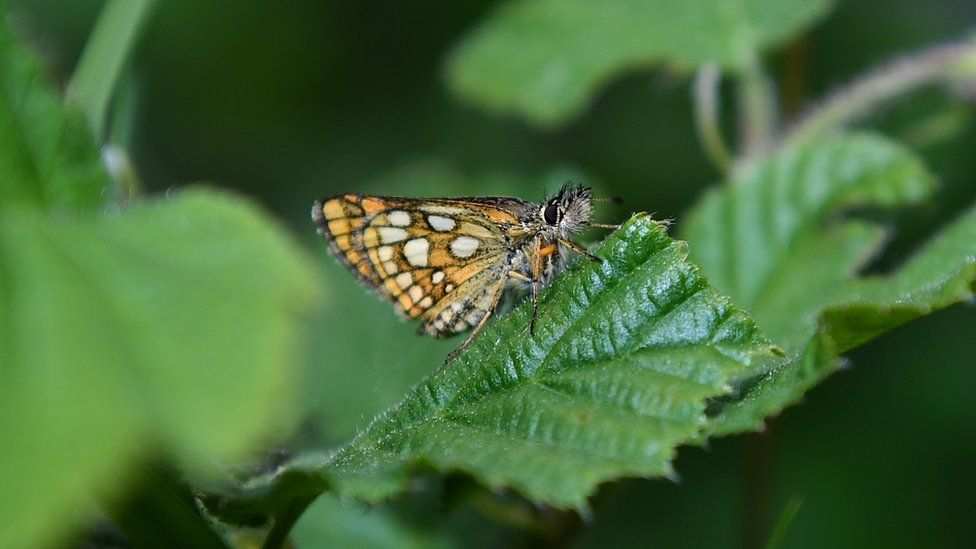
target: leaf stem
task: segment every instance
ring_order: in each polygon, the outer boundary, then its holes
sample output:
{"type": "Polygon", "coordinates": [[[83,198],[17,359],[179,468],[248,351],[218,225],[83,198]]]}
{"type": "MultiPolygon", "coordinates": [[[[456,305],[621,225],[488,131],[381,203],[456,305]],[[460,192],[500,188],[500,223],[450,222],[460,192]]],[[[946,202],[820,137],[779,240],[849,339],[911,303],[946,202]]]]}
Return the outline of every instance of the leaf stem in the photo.
{"type": "Polygon", "coordinates": [[[868,115],[892,100],[918,88],[940,82],[958,83],[976,80],[976,39],[969,38],[962,41],[944,44],[901,58],[870,71],[850,84],[835,91],[820,104],[801,117],[786,134],[784,141],[791,142],[806,141],[829,130],[852,122],[868,115]]]}
{"type": "Polygon", "coordinates": [[[730,152],[721,131],[719,117],[720,108],[719,87],[721,79],[720,67],[714,63],[708,63],[699,68],[695,76],[693,87],[693,92],[696,128],[702,147],[710,161],[723,173],[727,173],[731,167],[732,161],[730,152]]]}
{"type": "Polygon", "coordinates": [[[77,67],[68,85],[67,92],[67,101],[81,108],[87,117],[94,136],[100,142],[104,136],[107,112],[115,85],[136,41],[140,30],[156,4],[156,0],[108,0],[101,12],[83,51],[77,67]]]}
{"type": "Polygon", "coordinates": [[[309,505],[316,499],[317,496],[307,496],[295,499],[285,506],[280,513],[275,515],[272,526],[262,545],[262,549],[280,549],[284,544],[288,537],[293,526],[302,515],[309,505]]]}

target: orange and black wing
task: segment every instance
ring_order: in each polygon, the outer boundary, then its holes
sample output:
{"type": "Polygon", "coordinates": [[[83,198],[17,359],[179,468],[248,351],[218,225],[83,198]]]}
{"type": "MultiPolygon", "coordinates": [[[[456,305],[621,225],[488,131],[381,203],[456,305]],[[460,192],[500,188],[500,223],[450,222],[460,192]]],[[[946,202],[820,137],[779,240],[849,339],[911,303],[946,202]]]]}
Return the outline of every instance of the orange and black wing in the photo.
{"type": "Polygon", "coordinates": [[[496,294],[504,285],[508,272],[508,262],[512,247],[509,241],[510,230],[519,226],[518,216],[504,207],[465,200],[413,199],[346,194],[315,202],[311,216],[328,241],[331,253],[363,283],[392,304],[402,316],[424,319],[420,332],[441,338],[464,331],[475,325],[491,305],[496,294]]]}

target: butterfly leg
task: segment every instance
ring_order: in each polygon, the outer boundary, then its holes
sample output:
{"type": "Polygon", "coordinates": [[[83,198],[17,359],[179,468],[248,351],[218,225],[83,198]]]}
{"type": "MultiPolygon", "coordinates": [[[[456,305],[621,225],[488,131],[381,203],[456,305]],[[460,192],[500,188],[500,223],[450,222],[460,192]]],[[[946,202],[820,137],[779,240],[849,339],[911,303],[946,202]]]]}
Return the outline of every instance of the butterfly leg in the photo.
{"type": "Polygon", "coordinates": [[[539,296],[541,285],[541,279],[544,259],[557,252],[559,248],[555,242],[543,246],[543,241],[539,240],[536,246],[536,250],[533,255],[532,270],[533,277],[532,284],[533,313],[530,323],[530,335],[534,335],[534,329],[538,316],[539,300],[539,296]]]}
{"type": "Polygon", "coordinates": [[[601,263],[604,261],[602,259],[590,253],[577,244],[569,240],[560,238],[558,239],[559,243],[577,253],[597,262],[597,263],[601,263]]]}
{"type": "Polygon", "coordinates": [[[476,336],[482,329],[497,307],[503,295],[507,280],[503,280],[497,287],[490,306],[463,343],[458,347],[447,355],[444,362],[446,364],[450,362],[473,341],[476,336]]]}

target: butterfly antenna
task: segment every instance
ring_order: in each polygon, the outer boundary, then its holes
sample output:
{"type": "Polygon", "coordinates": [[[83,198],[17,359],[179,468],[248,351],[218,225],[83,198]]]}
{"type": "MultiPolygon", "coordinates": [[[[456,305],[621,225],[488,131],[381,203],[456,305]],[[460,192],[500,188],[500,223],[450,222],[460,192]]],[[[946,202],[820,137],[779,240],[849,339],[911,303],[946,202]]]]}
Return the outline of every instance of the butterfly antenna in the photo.
{"type": "Polygon", "coordinates": [[[617,204],[622,203],[622,198],[618,196],[612,197],[599,197],[590,199],[593,202],[600,202],[617,204]]]}

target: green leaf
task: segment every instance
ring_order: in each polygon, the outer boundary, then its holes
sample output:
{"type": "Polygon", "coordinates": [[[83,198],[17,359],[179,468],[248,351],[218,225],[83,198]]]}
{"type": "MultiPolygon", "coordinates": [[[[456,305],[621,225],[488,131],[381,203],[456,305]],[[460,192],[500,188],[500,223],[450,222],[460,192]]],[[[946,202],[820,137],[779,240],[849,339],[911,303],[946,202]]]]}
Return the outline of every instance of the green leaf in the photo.
{"type": "Polygon", "coordinates": [[[849,300],[825,310],[822,320],[824,326],[841,351],[849,350],[894,327],[949,305],[970,299],[973,295],[976,278],[976,205],[974,205],[935,237],[891,275],[867,277],[851,282],[849,300]]]}
{"type": "Polygon", "coordinates": [[[0,212],[0,414],[0,439],[18,442],[0,454],[0,523],[7,524],[0,535],[0,546],[23,546],[28,540],[49,539],[90,511],[93,497],[123,485],[130,462],[155,448],[165,450],[191,471],[210,467],[210,461],[236,458],[259,437],[269,436],[287,418],[300,334],[298,316],[314,302],[315,287],[302,258],[270,221],[241,200],[205,190],[191,190],[158,202],[141,204],[116,215],[95,218],[46,216],[31,208],[9,207],[0,212]]]}
{"type": "Polygon", "coordinates": [[[531,499],[562,507],[582,508],[599,483],[623,476],[670,476],[676,446],[694,438],[705,423],[705,400],[726,393],[729,378],[747,371],[756,362],[773,359],[775,350],[759,333],[751,319],[714,290],[687,259],[685,246],[668,238],[663,224],[640,214],[607,239],[598,253],[605,263],[582,262],[552,285],[543,295],[535,337],[527,334],[531,308],[528,302],[485,330],[461,357],[423,380],[399,405],[380,416],[355,439],[330,456],[307,455],[272,477],[256,479],[244,492],[210,504],[218,515],[238,519],[253,508],[271,512],[289,499],[330,488],[342,496],[376,502],[404,490],[413,468],[420,464],[470,473],[490,488],[512,487],[531,499]]]}
{"type": "Polygon", "coordinates": [[[688,215],[683,234],[691,245],[691,253],[713,284],[751,312],[772,340],[790,350],[798,351],[814,331],[818,313],[829,305],[842,303],[851,292],[847,283],[878,253],[888,232],[881,223],[841,214],[855,208],[895,208],[916,204],[927,197],[934,187],[934,178],[910,151],[882,138],[868,135],[852,135],[785,150],[737,175],[729,184],[711,189],[688,215]]]}
{"type": "Polygon", "coordinates": [[[969,212],[898,269],[885,275],[859,276],[865,267],[880,253],[889,230],[882,222],[853,214],[853,210],[888,210],[917,204],[928,197],[934,186],[932,175],[910,151],[878,136],[847,135],[791,147],[738,174],[728,185],[710,191],[688,217],[685,233],[694,257],[716,286],[752,312],[757,322],[772,339],[790,352],[792,361],[740,382],[734,394],[713,402],[713,433],[728,433],[759,428],[764,418],[801,398],[803,393],[841,365],[839,354],[905,322],[970,297],[976,272],[976,216],[969,212]]]}
{"type": "Polygon", "coordinates": [[[664,62],[686,70],[712,60],[732,70],[742,70],[762,49],[786,40],[829,11],[828,0],[700,0],[692,2],[665,0],[610,0],[596,3],[584,0],[517,0],[502,5],[460,43],[448,66],[448,84],[458,94],[473,103],[497,111],[517,113],[540,125],[555,125],[580,112],[604,84],[623,73],[664,62]]]}
{"type": "Polygon", "coordinates": [[[114,197],[81,114],[65,108],[45,81],[35,60],[13,41],[6,27],[0,24],[0,213],[0,440],[11,441],[0,454],[0,548],[56,544],[107,496],[118,496],[139,460],[171,458],[193,475],[213,469],[213,461],[236,459],[260,438],[276,434],[290,418],[301,331],[299,318],[316,300],[315,285],[301,254],[269,219],[237,197],[194,189],[111,213],[98,213],[114,197]]]}
{"type": "Polygon", "coordinates": [[[92,141],[83,115],[75,110],[65,108],[42,74],[37,61],[17,44],[4,24],[0,24],[0,174],[0,199],[4,203],[20,202],[50,208],[93,210],[101,206],[111,188],[98,159],[97,149],[92,141]]]}

